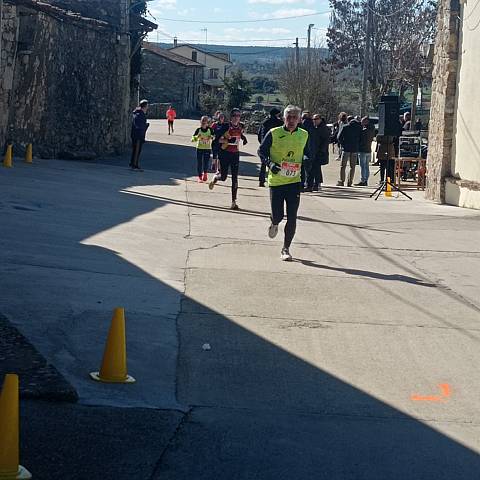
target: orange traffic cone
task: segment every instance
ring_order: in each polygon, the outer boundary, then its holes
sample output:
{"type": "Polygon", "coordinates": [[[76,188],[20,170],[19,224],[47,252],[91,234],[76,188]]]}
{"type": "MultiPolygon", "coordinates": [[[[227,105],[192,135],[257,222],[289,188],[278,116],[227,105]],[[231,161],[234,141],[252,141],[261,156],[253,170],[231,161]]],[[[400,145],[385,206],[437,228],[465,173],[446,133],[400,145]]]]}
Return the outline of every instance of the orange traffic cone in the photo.
{"type": "Polygon", "coordinates": [[[387,177],[387,182],[385,192],[385,197],[392,197],[392,192],[391,181],[390,177],[387,177]]]}
{"type": "Polygon", "coordinates": [[[25,162],[30,164],[33,163],[33,153],[32,144],[27,144],[26,148],[25,157],[25,162]]]}
{"type": "Polygon", "coordinates": [[[99,372],[94,372],[90,373],[91,378],[97,381],[109,383],[132,383],[136,380],[127,374],[126,338],[125,331],[125,316],[123,308],[115,308],[105,348],[101,367],[99,372]]]}
{"type": "Polygon", "coordinates": [[[19,382],[17,374],[6,374],[2,390],[0,396],[0,480],[27,479],[32,479],[31,473],[19,464],[19,382]]]}
{"type": "Polygon", "coordinates": [[[10,143],[7,147],[5,155],[3,161],[3,166],[7,168],[12,168],[13,166],[13,147],[10,143]]]}

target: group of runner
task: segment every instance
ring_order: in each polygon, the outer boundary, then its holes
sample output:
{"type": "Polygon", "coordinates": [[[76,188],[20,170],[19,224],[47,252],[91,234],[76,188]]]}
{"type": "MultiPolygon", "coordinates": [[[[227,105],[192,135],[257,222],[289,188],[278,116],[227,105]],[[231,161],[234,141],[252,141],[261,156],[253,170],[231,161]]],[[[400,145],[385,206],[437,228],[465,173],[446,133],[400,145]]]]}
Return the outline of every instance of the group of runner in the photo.
{"type": "MultiPolygon", "coordinates": [[[[286,206],[287,221],[284,232],[284,241],[281,253],[282,260],[289,261],[293,259],[289,250],[296,231],[296,224],[302,184],[301,173],[303,160],[307,155],[308,132],[304,129],[299,128],[301,117],[301,110],[297,107],[290,105],[284,109],[282,126],[274,126],[260,136],[261,143],[258,152],[264,173],[268,167],[268,184],[270,188],[271,218],[268,234],[270,238],[275,238],[278,232],[278,226],[284,218],[286,206]]],[[[244,134],[244,126],[241,122],[241,110],[233,109],[230,114],[230,118],[228,122],[224,113],[216,112],[214,120],[210,125],[208,116],[201,117],[200,125],[195,131],[192,137],[192,142],[196,142],[198,182],[208,182],[208,171],[210,156],[212,156],[212,164],[216,172],[208,184],[211,191],[219,181],[225,181],[230,170],[231,180],[232,210],[239,210],[237,202],[240,144],[247,145],[247,139],[244,134]]],[[[265,179],[261,184],[263,187],[265,179]]]]}

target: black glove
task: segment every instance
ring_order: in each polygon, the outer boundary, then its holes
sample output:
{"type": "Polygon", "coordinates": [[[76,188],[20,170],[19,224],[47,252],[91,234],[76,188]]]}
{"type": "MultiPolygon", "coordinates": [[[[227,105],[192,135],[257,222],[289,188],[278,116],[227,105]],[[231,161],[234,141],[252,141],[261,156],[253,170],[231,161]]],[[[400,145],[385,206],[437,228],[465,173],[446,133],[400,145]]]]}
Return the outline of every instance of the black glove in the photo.
{"type": "Polygon", "coordinates": [[[275,162],[269,161],[268,166],[270,170],[273,174],[277,174],[281,171],[281,167],[277,164],[275,162]]]}
{"type": "Polygon", "coordinates": [[[248,142],[247,138],[245,136],[243,139],[243,145],[246,145],[248,142]]]}

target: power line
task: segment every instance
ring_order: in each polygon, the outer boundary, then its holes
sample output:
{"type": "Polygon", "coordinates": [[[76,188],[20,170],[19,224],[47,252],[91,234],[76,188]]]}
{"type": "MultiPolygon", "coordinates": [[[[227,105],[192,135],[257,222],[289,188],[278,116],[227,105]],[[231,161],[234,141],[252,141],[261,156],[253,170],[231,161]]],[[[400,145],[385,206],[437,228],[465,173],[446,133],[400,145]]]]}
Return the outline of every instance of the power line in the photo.
{"type": "Polygon", "coordinates": [[[395,11],[388,13],[381,13],[372,8],[369,4],[367,4],[367,8],[375,15],[381,17],[387,18],[393,16],[394,16],[408,8],[413,6],[413,4],[418,0],[412,0],[411,2],[407,3],[406,3],[401,7],[395,11]]]}
{"type": "Polygon", "coordinates": [[[278,21],[292,19],[308,17],[322,15],[327,14],[332,12],[328,10],[321,12],[316,12],[308,14],[290,16],[286,17],[276,18],[256,19],[252,20],[237,20],[223,21],[201,20],[173,19],[172,18],[158,17],[156,18],[159,20],[184,23],[192,23],[215,24],[227,24],[250,23],[267,22],[274,21],[278,21]]]}
{"type": "MultiPolygon", "coordinates": [[[[293,41],[296,39],[294,38],[281,38],[279,39],[258,39],[236,40],[210,40],[209,43],[238,43],[259,42],[266,42],[293,41]]],[[[179,39],[180,41],[187,42],[197,42],[200,40],[198,39],[185,39],[181,38],[183,39],[179,39]]],[[[300,37],[298,38],[306,39],[306,37],[300,37]]]]}

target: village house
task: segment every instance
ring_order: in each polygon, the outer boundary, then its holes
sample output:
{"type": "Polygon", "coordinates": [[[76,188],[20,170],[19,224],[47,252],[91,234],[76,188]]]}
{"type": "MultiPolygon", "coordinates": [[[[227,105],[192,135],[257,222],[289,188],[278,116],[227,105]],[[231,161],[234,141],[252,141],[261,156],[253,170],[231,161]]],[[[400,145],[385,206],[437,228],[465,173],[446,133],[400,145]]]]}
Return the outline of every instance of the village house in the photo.
{"type": "Polygon", "coordinates": [[[167,49],[163,49],[151,43],[143,42],[142,55],[141,92],[152,104],[172,104],[180,117],[196,112],[199,108],[199,97],[202,91],[203,71],[203,66],[199,63],[174,53],[167,49]]]}
{"type": "Polygon", "coordinates": [[[217,94],[224,84],[224,80],[228,75],[229,69],[232,65],[229,54],[208,52],[197,47],[187,44],[178,45],[176,40],[174,40],[174,47],[169,49],[171,52],[199,63],[203,65],[203,91],[213,94],[217,94]]]}
{"type": "Polygon", "coordinates": [[[94,0],[3,0],[0,28],[0,138],[2,145],[13,143],[15,154],[20,154],[27,144],[32,143],[34,154],[45,157],[78,158],[123,151],[129,143],[130,109],[130,57],[131,53],[130,0],[104,0],[100,3],[94,0]]]}
{"type": "Polygon", "coordinates": [[[438,16],[438,31],[435,49],[429,138],[427,198],[438,202],[472,208],[480,209],[480,123],[478,116],[480,109],[480,64],[479,60],[480,42],[480,30],[476,27],[480,21],[480,11],[476,11],[477,3],[471,0],[441,0],[438,16]]]}

